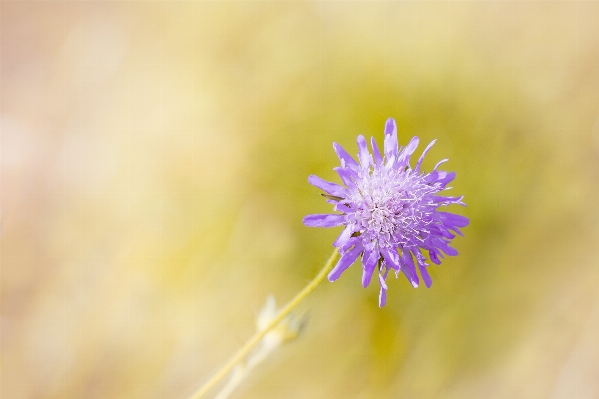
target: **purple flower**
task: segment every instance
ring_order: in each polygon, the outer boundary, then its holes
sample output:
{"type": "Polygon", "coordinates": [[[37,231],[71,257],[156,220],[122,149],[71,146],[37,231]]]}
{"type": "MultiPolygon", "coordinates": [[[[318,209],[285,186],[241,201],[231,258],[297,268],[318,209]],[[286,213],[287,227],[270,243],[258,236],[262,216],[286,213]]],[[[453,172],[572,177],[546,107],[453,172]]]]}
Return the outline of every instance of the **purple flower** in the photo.
{"type": "Polygon", "coordinates": [[[371,139],[372,155],[369,151],[365,138],[361,135],[357,138],[359,163],[338,144],[332,144],[342,165],[335,168],[345,186],[326,181],[314,175],[308,178],[309,183],[327,192],[323,195],[339,214],[317,214],[305,216],[303,223],[310,227],[325,227],[346,226],[333,245],[339,249],[341,258],[328,276],[330,281],[336,281],[345,270],[361,257],[363,268],[362,285],[367,288],[377,267],[380,285],[379,307],[386,304],[386,277],[392,268],[397,276],[401,271],[415,288],[420,282],[417,268],[426,286],[430,287],[432,281],[427,271],[425,252],[433,263],[439,264],[443,254],[454,256],[459,253],[449,245],[456,233],[462,235],[459,228],[467,226],[469,221],[466,217],[436,210],[441,206],[453,204],[466,205],[462,202],[463,196],[455,197],[436,195],[452,187],[446,187],[455,177],[455,173],[437,170],[447,159],[440,161],[429,174],[419,170],[424,157],[435,141],[427,146],[413,169],[410,164],[410,158],[418,145],[419,139],[415,136],[405,148],[398,148],[396,122],[390,118],[385,124],[384,153],[381,153],[374,138],[371,139]]]}

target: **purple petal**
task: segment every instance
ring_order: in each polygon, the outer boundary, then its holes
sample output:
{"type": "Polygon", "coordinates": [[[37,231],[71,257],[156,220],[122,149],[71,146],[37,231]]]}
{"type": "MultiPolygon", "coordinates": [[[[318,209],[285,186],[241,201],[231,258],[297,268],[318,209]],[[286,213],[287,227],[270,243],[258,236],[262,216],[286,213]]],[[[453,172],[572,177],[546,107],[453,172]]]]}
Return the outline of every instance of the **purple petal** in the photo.
{"type": "Polygon", "coordinates": [[[419,283],[419,279],[415,268],[411,252],[408,250],[403,250],[402,259],[404,267],[402,270],[414,288],[418,287],[419,283]]]}
{"type": "Polygon", "coordinates": [[[425,156],[431,147],[435,144],[436,140],[435,138],[427,147],[426,147],[419,159],[415,168],[416,171],[418,172],[423,161],[425,156]]]}
{"type": "Polygon", "coordinates": [[[423,179],[426,184],[430,184],[446,176],[447,172],[443,171],[436,171],[436,170],[424,176],[424,179],[423,179]]]}
{"type": "Polygon", "coordinates": [[[439,234],[444,237],[450,239],[456,238],[454,237],[456,236],[449,231],[450,230],[443,229],[439,229],[439,234]]]}
{"type": "Polygon", "coordinates": [[[439,259],[436,251],[430,250],[429,251],[429,257],[434,264],[440,265],[441,263],[440,259],[439,259]]]}
{"type": "Polygon", "coordinates": [[[359,150],[358,157],[360,161],[361,167],[365,168],[369,167],[371,163],[371,156],[368,150],[367,144],[365,139],[363,135],[359,135],[357,139],[357,142],[359,150]]]}
{"type": "Polygon", "coordinates": [[[458,251],[455,249],[451,247],[443,240],[439,238],[435,238],[434,240],[433,238],[433,243],[436,247],[440,249],[445,253],[450,256],[454,256],[458,255],[458,251]]]}
{"type": "Polygon", "coordinates": [[[430,198],[433,203],[437,203],[446,202],[449,204],[452,203],[456,204],[465,205],[461,200],[463,199],[463,196],[458,197],[440,196],[432,196],[430,198]]]}
{"type": "Polygon", "coordinates": [[[438,182],[442,184],[441,187],[444,188],[445,188],[447,184],[454,180],[456,176],[456,173],[454,172],[447,172],[445,176],[439,179],[438,182]]]}
{"type": "Polygon", "coordinates": [[[420,272],[422,278],[427,288],[430,288],[432,284],[432,280],[425,266],[418,263],[418,265],[420,272]]]}
{"type": "Polygon", "coordinates": [[[380,273],[378,274],[380,286],[385,290],[389,289],[388,288],[384,279],[382,275],[380,273]]]}
{"type": "Polygon", "coordinates": [[[349,168],[357,170],[358,169],[358,165],[356,161],[344,150],[342,146],[337,143],[333,143],[334,149],[337,155],[341,162],[342,167],[349,167],[349,168]]]}
{"type": "Polygon", "coordinates": [[[381,153],[376,142],[374,137],[371,137],[371,142],[372,150],[374,158],[376,165],[380,165],[382,162],[382,158],[381,153]]]}
{"type": "Polygon", "coordinates": [[[362,252],[363,248],[362,245],[358,243],[349,251],[342,255],[340,259],[328,276],[329,281],[333,282],[338,279],[345,270],[354,263],[358,256],[362,252]]]}
{"type": "Polygon", "coordinates": [[[346,193],[345,189],[341,186],[337,184],[326,181],[319,177],[315,175],[309,175],[308,182],[314,186],[321,189],[327,193],[331,195],[339,197],[344,198],[346,197],[346,193]]]}
{"type": "Polygon", "coordinates": [[[363,260],[362,258],[363,266],[363,271],[362,284],[365,289],[370,283],[373,272],[375,268],[380,257],[379,251],[371,251],[369,252],[365,251],[363,255],[363,260]]]}
{"type": "Polygon", "coordinates": [[[445,224],[445,225],[459,227],[466,227],[469,223],[469,219],[461,215],[445,212],[436,212],[435,214],[436,218],[445,224]]]}
{"type": "Polygon", "coordinates": [[[342,244],[341,246],[337,247],[339,250],[341,254],[343,254],[353,247],[354,245],[359,244],[361,245],[360,238],[358,237],[351,237],[351,238],[342,244]]]}
{"type": "Polygon", "coordinates": [[[388,159],[395,158],[398,152],[397,128],[395,121],[391,118],[389,118],[386,123],[384,133],[384,149],[385,155],[388,159]]]}
{"type": "Polygon", "coordinates": [[[422,278],[427,288],[429,288],[432,284],[432,280],[426,268],[427,264],[425,263],[425,259],[423,255],[419,251],[415,251],[417,262],[418,267],[422,278]]]}
{"type": "Polygon", "coordinates": [[[389,250],[388,248],[382,248],[381,247],[380,252],[388,266],[398,271],[401,267],[398,252],[394,249],[389,250]]]}
{"type": "MultiPolygon", "coordinates": [[[[452,227],[454,226],[450,227],[450,229],[461,236],[464,236],[460,229],[456,227],[452,227]]],[[[453,238],[456,236],[454,235],[452,238],[453,238]]]]}
{"type": "Polygon", "coordinates": [[[353,179],[357,176],[353,175],[356,173],[351,170],[352,169],[340,167],[336,167],[332,169],[335,170],[338,174],[346,186],[351,187],[355,185],[354,181],[353,179]]]}
{"type": "Polygon", "coordinates": [[[379,297],[379,307],[381,307],[385,306],[386,302],[386,296],[387,288],[388,288],[385,282],[389,269],[385,269],[384,274],[384,276],[379,275],[380,290],[379,297]]]}
{"type": "Polygon", "coordinates": [[[386,302],[386,290],[381,287],[379,295],[379,307],[381,308],[385,306],[386,302]]]}
{"type": "Polygon", "coordinates": [[[444,163],[448,161],[448,159],[444,159],[440,161],[435,165],[436,166],[432,169],[436,171],[439,166],[444,163]]]}
{"type": "Polygon", "coordinates": [[[333,227],[341,225],[345,223],[346,215],[332,214],[314,214],[305,216],[303,220],[304,225],[311,227],[333,227]]]}
{"type": "Polygon", "coordinates": [[[353,226],[348,226],[345,227],[345,228],[335,241],[333,244],[334,247],[343,247],[347,245],[348,241],[352,238],[351,236],[353,233],[353,226]]]}
{"type": "Polygon", "coordinates": [[[417,147],[419,143],[419,139],[415,135],[411,140],[407,146],[401,152],[398,159],[398,162],[400,166],[408,166],[410,157],[413,154],[417,147]]]}

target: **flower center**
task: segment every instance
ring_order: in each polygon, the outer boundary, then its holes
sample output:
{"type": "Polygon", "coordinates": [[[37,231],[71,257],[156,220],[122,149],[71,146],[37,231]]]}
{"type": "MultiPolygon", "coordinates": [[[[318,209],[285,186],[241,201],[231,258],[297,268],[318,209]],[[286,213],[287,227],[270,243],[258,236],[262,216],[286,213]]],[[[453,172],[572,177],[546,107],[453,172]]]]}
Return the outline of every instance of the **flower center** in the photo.
{"type": "Polygon", "coordinates": [[[435,208],[422,201],[432,188],[421,183],[418,177],[403,173],[396,173],[383,169],[378,169],[362,176],[351,196],[351,202],[357,206],[352,219],[363,238],[364,246],[369,247],[384,247],[411,246],[417,241],[421,241],[429,223],[427,215],[435,208]]]}
{"type": "Polygon", "coordinates": [[[392,234],[395,229],[393,214],[384,204],[376,204],[370,209],[366,211],[370,213],[370,217],[365,219],[367,227],[370,230],[374,233],[380,233],[378,234],[387,233],[392,234]]]}

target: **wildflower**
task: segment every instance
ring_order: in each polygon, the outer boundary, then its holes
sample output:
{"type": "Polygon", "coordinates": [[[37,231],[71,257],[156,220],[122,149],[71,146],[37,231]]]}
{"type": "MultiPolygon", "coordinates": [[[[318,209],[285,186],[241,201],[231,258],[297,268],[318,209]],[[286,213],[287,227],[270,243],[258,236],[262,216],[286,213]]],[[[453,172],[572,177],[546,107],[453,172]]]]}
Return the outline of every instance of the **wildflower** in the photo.
{"type": "Polygon", "coordinates": [[[463,196],[455,197],[436,195],[440,192],[452,188],[447,186],[455,177],[455,173],[437,170],[447,159],[440,161],[429,174],[420,170],[425,155],[434,144],[435,140],[427,146],[413,169],[410,164],[410,159],[420,140],[415,136],[405,148],[398,148],[396,122],[391,118],[386,121],[384,135],[384,152],[381,153],[374,138],[371,139],[372,155],[369,151],[365,138],[361,135],[357,137],[359,163],[337,143],[332,144],[342,165],[335,169],[345,186],[326,181],[314,175],[308,178],[309,183],[323,190],[327,194],[322,194],[338,213],[307,215],[302,222],[308,227],[325,227],[346,226],[333,245],[339,249],[341,258],[328,276],[329,281],[334,281],[360,257],[363,265],[362,287],[368,286],[376,269],[380,286],[379,306],[385,306],[387,288],[386,279],[390,270],[394,270],[396,277],[401,272],[415,288],[420,284],[417,268],[427,288],[431,286],[432,281],[427,271],[428,263],[423,251],[433,263],[439,264],[443,254],[454,256],[459,253],[449,245],[456,233],[462,235],[459,228],[467,226],[469,221],[466,217],[436,210],[441,206],[453,204],[466,205],[462,202],[463,196]]]}

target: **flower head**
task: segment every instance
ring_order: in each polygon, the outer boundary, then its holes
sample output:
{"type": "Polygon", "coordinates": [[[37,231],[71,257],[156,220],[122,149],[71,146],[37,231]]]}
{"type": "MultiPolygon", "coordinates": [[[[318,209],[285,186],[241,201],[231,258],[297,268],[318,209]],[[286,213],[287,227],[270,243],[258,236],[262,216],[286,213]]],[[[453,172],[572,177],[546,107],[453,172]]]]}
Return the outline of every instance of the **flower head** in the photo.
{"type": "Polygon", "coordinates": [[[335,168],[345,186],[326,181],[314,175],[309,176],[309,183],[325,191],[326,202],[332,203],[337,214],[317,214],[305,216],[303,223],[310,227],[325,227],[346,226],[333,245],[339,249],[341,258],[328,276],[330,281],[334,281],[361,256],[363,267],[362,285],[368,287],[376,268],[380,285],[379,306],[385,306],[387,285],[386,278],[390,270],[394,270],[396,278],[401,271],[415,288],[420,284],[417,267],[426,286],[430,287],[432,281],[427,271],[428,263],[423,251],[433,263],[439,264],[443,254],[454,256],[459,253],[449,245],[456,233],[462,235],[459,228],[467,226],[469,221],[466,217],[436,210],[441,206],[456,204],[464,205],[463,198],[437,195],[441,191],[451,188],[446,186],[455,178],[455,173],[437,170],[447,159],[440,161],[429,174],[420,170],[424,157],[435,141],[427,145],[413,169],[410,164],[410,159],[420,140],[415,136],[405,148],[398,148],[396,122],[391,118],[386,121],[383,154],[379,149],[374,138],[371,139],[372,155],[369,151],[365,138],[361,135],[357,137],[359,163],[337,143],[332,144],[342,165],[335,168]]]}

